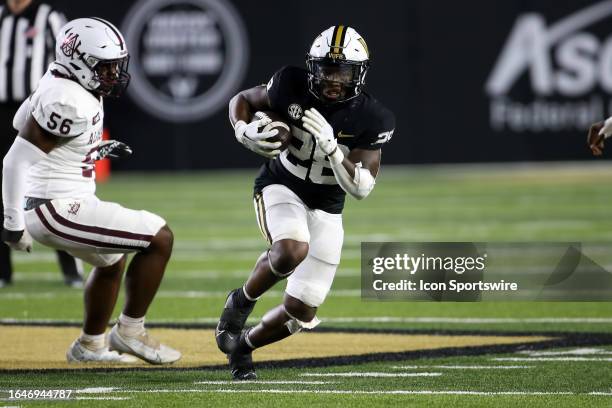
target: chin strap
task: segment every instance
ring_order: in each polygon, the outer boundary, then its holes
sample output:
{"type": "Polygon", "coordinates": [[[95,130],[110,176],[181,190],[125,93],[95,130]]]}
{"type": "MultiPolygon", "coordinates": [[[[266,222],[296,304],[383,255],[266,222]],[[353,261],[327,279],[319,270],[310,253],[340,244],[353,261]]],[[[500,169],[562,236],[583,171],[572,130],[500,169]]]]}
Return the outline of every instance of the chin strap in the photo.
{"type": "Polygon", "coordinates": [[[355,198],[360,200],[368,196],[374,187],[375,183],[375,179],[368,169],[364,169],[361,163],[355,164],[355,172],[354,177],[350,176],[347,170],[342,163],[344,159],[344,155],[337,147],[328,157],[332,167],[336,180],[343,190],[355,198]]]}

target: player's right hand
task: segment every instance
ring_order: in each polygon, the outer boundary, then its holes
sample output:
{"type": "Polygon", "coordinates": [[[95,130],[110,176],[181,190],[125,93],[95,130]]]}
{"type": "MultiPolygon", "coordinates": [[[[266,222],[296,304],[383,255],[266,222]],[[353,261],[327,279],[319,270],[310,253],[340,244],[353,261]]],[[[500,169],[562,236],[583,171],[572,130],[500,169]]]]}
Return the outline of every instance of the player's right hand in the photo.
{"type": "Polygon", "coordinates": [[[8,246],[14,250],[22,251],[31,252],[32,248],[32,238],[29,233],[25,230],[18,231],[14,231],[3,229],[1,235],[2,241],[6,243],[8,246]]]}
{"type": "Polygon", "coordinates": [[[587,137],[587,143],[592,152],[594,156],[598,156],[602,155],[604,148],[604,141],[606,137],[612,134],[612,121],[609,119],[604,122],[598,122],[592,125],[589,130],[587,137]]]}
{"type": "Polygon", "coordinates": [[[107,158],[112,159],[116,159],[123,158],[129,156],[133,153],[131,148],[127,145],[119,141],[113,140],[105,140],[100,143],[96,151],[97,155],[93,160],[101,160],[107,158]]]}
{"type": "Polygon", "coordinates": [[[280,153],[279,147],[281,146],[281,142],[269,142],[266,139],[276,136],[278,134],[278,130],[273,130],[265,132],[260,132],[259,128],[264,126],[268,123],[265,123],[266,119],[260,119],[247,124],[243,121],[238,121],[234,126],[236,139],[248,149],[258,154],[268,158],[273,158],[279,155],[280,153]]]}

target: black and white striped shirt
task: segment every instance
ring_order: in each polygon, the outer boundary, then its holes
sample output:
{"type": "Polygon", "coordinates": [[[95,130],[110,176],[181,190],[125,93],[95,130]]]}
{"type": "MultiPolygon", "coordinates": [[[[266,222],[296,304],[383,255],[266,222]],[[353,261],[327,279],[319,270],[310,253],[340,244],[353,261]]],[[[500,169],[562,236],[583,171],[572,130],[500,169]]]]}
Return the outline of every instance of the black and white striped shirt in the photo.
{"type": "Polygon", "coordinates": [[[6,5],[0,6],[0,103],[11,102],[21,102],[36,89],[38,82],[45,72],[50,62],[55,60],[55,38],[60,28],[65,24],[66,20],[63,14],[53,9],[50,5],[34,0],[29,6],[18,15],[13,15],[6,5]]]}

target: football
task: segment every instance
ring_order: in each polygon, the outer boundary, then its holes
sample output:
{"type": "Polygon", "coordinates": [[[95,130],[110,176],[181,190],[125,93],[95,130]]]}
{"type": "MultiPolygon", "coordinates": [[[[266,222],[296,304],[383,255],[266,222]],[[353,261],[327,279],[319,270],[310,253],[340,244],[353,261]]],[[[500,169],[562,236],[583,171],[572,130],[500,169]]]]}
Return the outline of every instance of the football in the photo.
{"type": "Polygon", "coordinates": [[[278,130],[278,134],[276,136],[266,139],[268,142],[281,142],[280,151],[285,150],[289,146],[292,136],[290,128],[288,124],[284,122],[283,118],[278,114],[272,111],[259,111],[254,114],[253,120],[258,120],[268,118],[272,121],[259,129],[260,132],[274,130],[274,129],[278,130]]]}

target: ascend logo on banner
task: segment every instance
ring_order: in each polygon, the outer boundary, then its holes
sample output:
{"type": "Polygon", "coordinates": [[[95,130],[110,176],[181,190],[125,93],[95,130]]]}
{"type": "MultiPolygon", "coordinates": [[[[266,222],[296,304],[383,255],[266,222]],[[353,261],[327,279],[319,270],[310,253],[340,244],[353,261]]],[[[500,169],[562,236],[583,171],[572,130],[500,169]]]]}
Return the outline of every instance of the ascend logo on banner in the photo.
{"type": "Polygon", "coordinates": [[[123,29],[132,59],[130,70],[132,77],[129,93],[136,104],[155,117],[172,122],[187,122],[205,119],[223,107],[240,85],[248,65],[248,43],[243,21],[230,2],[225,0],[140,0],[133,5],[124,20],[123,29]]]}
{"type": "Polygon", "coordinates": [[[612,15],[612,0],[607,0],[580,10],[556,22],[547,24],[545,15],[538,13],[525,13],[518,17],[487,81],[485,88],[490,100],[490,125],[495,130],[527,131],[531,132],[584,130],[592,123],[599,120],[612,110],[612,101],[604,101],[605,93],[612,93],[612,36],[607,36],[607,31],[612,35],[612,20],[603,39],[594,33],[594,26],[599,22],[610,19],[612,15]],[[531,92],[527,96],[517,85],[526,75],[531,92]]]}

